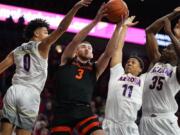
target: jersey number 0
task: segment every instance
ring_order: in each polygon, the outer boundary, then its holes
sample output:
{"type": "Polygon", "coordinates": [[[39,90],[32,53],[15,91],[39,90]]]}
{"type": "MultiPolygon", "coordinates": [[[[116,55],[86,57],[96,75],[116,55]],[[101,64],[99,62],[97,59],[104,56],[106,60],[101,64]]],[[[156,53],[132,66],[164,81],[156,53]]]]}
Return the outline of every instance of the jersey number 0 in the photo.
{"type": "Polygon", "coordinates": [[[28,73],[30,69],[30,55],[29,54],[25,54],[23,58],[23,64],[24,68],[28,73]]]}

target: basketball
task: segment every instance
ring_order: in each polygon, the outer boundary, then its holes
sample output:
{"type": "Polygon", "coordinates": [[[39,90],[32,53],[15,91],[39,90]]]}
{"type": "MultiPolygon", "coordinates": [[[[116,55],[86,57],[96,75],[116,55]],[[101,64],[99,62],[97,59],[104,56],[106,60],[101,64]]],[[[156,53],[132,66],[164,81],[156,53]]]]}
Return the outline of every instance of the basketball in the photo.
{"type": "Polygon", "coordinates": [[[126,3],[122,0],[110,0],[107,4],[107,17],[110,22],[116,23],[120,22],[122,17],[120,16],[127,17],[128,17],[129,11],[126,3]]]}

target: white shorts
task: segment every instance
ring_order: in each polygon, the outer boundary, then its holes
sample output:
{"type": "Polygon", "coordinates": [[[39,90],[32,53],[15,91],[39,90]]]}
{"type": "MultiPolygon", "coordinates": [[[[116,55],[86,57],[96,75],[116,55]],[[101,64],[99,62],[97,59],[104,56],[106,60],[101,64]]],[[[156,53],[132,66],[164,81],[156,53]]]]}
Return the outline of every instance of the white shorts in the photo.
{"type": "Polygon", "coordinates": [[[162,116],[164,117],[160,116],[157,116],[159,115],[152,117],[148,116],[144,116],[141,118],[140,127],[140,135],[180,135],[180,128],[178,126],[177,119],[175,115],[173,114],[172,115],[162,116]]]}
{"type": "Polygon", "coordinates": [[[110,120],[105,119],[103,122],[103,130],[104,130],[106,135],[139,135],[139,133],[137,125],[133,122],[132,122],[116,123],[110,120]]]}
{"type": "Polygon", "coordinates": [[[6,118],[13,124],[17,127],[32,131],[33,125],[37,117],[39,109],[40,99],[40,93],[36,89],[20,85],[12,85],[7,91],[6,95],[4,97],[3,101],[2,118],[6,118]]]}

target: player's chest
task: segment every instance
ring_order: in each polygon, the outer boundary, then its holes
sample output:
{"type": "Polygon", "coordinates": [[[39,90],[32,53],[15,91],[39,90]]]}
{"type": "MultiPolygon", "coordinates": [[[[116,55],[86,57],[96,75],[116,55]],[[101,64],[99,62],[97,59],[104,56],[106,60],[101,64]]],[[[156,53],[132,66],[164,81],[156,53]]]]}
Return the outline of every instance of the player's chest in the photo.
{"type": "Polygon", "coordinates": [[[111,90],[111,94],[115,95],[116,97],[116,95],[122,98],[129,99],[137,99],[142,98],[142,94],[143,90],[142,82],[139,80],[133,81],[132,79],[131,81],[127,80],[115,80],[111,82],[109,86],[109,87],[111,90]]]}

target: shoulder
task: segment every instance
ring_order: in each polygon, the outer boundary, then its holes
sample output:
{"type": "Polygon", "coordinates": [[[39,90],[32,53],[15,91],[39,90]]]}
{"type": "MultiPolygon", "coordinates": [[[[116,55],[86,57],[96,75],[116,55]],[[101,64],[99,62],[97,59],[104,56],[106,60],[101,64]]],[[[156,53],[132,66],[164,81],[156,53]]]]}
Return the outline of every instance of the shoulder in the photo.
{"type": "Polygon", "coordinates": [[[122,63],[117,63],[119,64],[114,65],[116,66],[110,67],[110,70],[111,72],[116,71],[123,71],[124,73],[124,67],[123,69],[122,63]]]}
{"type": "Polygon", "coordinates": [[[71,65],[74,61],[74,64],[76,62],[75,58],[67,58],[66,62],[64,63],[61,62],[59,66],[71,65]]]}

